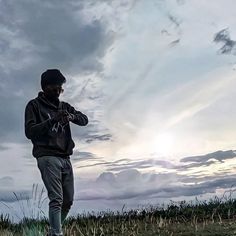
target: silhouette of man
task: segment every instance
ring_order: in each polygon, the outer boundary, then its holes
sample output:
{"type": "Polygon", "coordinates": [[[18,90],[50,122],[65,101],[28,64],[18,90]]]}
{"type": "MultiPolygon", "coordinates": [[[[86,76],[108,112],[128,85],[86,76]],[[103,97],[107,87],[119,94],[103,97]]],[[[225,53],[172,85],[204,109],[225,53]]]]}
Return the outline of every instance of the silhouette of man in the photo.
{"type": "Polygon", "coordinates": [[[68,103],[59,100],[59,96],[63,91],[62,84],[66,82],[66,79],[60,71],[56,69],[50,69],[41,74],[41,86],[43,91],[39,92],[37,97],[29,101],[25,109],[25,136],[32,141],[33,147],[32,155],[36,158],[38,167],[40,171],[42,179],[47,190],[49,201],[49,218],[50,228],[49,235],[62,235],[62,225],[73,203],[74,189],[73,169],[70,160],[70,155],[72,155],[75,144],[71,137],[70,122],[82,126],[88,125],[88,119],[86,115],[76,109],[68,103]]]}

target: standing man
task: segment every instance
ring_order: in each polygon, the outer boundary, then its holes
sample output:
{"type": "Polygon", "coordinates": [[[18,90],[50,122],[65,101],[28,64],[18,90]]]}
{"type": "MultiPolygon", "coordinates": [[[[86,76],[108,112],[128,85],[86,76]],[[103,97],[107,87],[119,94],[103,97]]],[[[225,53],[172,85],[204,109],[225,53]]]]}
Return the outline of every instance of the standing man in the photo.
{"type": "Polygon", "coordinates": [[[56,69],[50,69],[41,74],[41,83],[42,91],[39,92],[37,97],[29,101],[25,109],[25,136],[32,141],[33,147],[33,155],[37,160],[37,165],[40,171],[42,179],[48,192],[49,204],[49,211],[50,235],[55,236],[57,235],[62,236],[62,225],[73,203],[74,189],[74,182],[72,166],[70,160],[70,156],[73,152],[73,149],[75,145],[71,137],[70,122],[82,126],[86,126],[88,123],[88,119],[86,115],[76,109],[68,103],[59,100],[59,96],[63,91],[62,84],[66,82],[66,79],[60,71],[56,69]]]}

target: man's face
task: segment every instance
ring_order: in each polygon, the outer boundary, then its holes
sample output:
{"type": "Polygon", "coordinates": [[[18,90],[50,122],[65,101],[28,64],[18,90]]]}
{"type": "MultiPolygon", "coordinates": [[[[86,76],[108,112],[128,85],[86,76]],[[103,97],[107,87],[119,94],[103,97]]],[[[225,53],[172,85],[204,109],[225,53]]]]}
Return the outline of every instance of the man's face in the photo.
{"type": "Polygon", "coordinates": [[[45,95],[49,98],[53,100],[57,100],[62,92],[64,91],[61,85],[47,85],[44,90],[45,95]]]}

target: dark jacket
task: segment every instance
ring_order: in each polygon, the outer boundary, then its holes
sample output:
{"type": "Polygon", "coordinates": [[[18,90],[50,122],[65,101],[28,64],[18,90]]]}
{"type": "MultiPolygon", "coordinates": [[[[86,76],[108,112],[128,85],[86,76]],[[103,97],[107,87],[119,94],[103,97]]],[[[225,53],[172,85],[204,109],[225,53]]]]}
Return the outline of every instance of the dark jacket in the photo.
{"type": "Polygon", "coordinates": [[[67,110],[67,112],[74,114],[75,118],[72,122],[78,125],[83,126],[88,125],[88,119],[86,115],[79,111],[78,111],[68,103],[60,101],[58,107],[47,100],[43,92],[39,92],[38,96],[27,103],[25,110],[25,133],[26,137],[32,141],[33,145],[33,156],[37,158],[42,156],[49,155],[65,157],[72,155],[74,146],[75,146],[73,139],[72,141],[70,126],[69,122],[63,124],[59,122],[53,122],[53,119],[52,119],[59,110],[67,110]]]}

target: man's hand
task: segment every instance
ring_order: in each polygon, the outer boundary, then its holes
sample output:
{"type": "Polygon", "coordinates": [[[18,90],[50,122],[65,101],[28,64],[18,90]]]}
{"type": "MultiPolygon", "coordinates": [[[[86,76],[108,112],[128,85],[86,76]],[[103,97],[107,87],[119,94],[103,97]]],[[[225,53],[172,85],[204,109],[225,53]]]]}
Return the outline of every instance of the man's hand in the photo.
{"type": "Polygon", "coordinates": [[[52,122],[58,122],[65,123],[69,122],[69,114],[66,110],[62,110],[60,111],[52,118],[52,122]]]}
{"type": "Polygon", "coordinates": [[[74,114],[68,113],[69,121],[73,121],[76,117],[74,114]]]}

